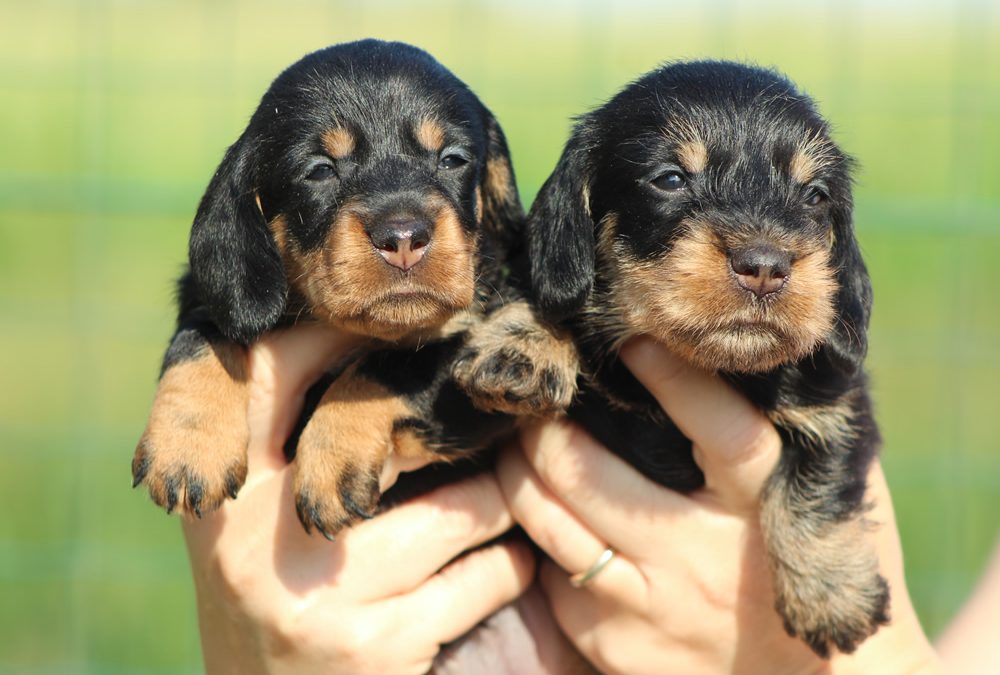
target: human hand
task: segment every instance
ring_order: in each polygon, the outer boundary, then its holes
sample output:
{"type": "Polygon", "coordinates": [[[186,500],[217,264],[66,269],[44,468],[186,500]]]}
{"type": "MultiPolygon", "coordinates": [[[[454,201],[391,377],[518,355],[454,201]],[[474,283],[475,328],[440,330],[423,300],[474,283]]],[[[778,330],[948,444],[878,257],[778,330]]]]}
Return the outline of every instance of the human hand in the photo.
{"type": "MultiPolygon", "coordinates": [[[[456,556],[506,531],[513,523],[494,478],[486,475],[446,487],[402,505],[345,531],[335,543],[305,533],[295,514],[291,472],[280,449],[296,418],[305,391],[327,365],[353,347],[353,339],[316,326],[273,333],[250,350],[249,473],[238,498],[202,520],[184,522],[184,531],[194,576],[206,672],[213,673],[426,673],[442,643],[459,637],[492,612],[520,595],[530,585],[535,567],[531,552],[521,544],[494,544],[451,562],[456,556]]],[[[399,471],[415,469],[391,458],[382,477],[383,490],[393,483],[399,471]]]]}
{"type": "Polygon", "coordinates": [[[918,623],[906,591],[900,547],[888,490],[879,464],[870,474],[868,500],[875,504],[868,518],[879,525],[870,534],[879,553],[881,570],[892,586],[892,621],[852,653],[822,661],[801,642],[788,636],[774,607],[773,588],[758,519],[758,495],[780,456],[781,441],[770,421],[718,377],[695,369],[646,338],[627,344],[621,357],[694,445],[694,458],[705,473],[706,487],[686,496],[656,485],[573,425],[554,421],[531,428],[521,436],[523,449],[508,448],[498,464],[499,481],[515,518],[554,562],[543,563],[540,578],[556,619],[571,641],[601,670],[610,673],[881,673],[938,672],[937,661],[918,623]],[[608,545],[617,552],[605,569],[581,588],[571,586],[568,575],[588,569],[608,545]]]}

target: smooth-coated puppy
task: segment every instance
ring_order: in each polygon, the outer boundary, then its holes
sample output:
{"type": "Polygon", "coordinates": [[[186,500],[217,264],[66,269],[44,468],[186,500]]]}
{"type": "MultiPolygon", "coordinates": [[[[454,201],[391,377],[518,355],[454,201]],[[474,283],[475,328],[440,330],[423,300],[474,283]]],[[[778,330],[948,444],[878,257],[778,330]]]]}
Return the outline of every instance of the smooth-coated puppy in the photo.
{"type": "Polygon", "coordinates": [[[649,334],[695,365],[721,374],[772,419],[783,441],[781,459],[761,495],[761,525],[772,570],[777,606],[787,629],[824,657],[834,648],[847,653],[888,620],[889,593],[874,551],[866,542],[866,476],[880,442],[863,367],[872,293],[852,224],[851,161],[831,138],[829,127],[810,98],[777,72],[743,64],[705,61],[663,66],[636,80],[601,107],[580,117],[559,161],[529,213],[527,235],[531,302],[507,304],[476,329],[454,372],[463,387],[485,409],[520,414],[563,409],[595,437],[661,484],[685,491],[702,487],[705,478],[692,458],[691,445],[617,358],[618,347],[632,335],[649,334]]]}

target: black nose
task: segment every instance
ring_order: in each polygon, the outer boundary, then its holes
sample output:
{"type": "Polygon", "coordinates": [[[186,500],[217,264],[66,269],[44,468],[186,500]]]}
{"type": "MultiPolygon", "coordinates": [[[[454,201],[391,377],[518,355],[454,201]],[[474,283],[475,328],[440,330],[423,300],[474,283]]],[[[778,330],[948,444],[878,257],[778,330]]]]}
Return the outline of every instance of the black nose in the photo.
{"type": "Polygon", "coordinates": [[[767,245],[757,245],[734,250],[730,255],[730,265],[736,276],[737,284],[761,297],[780,291],[787,282],[790,275],[792,258],[790,252],[767,245]]]}
{"type": "Polygon", "coordinates": [[[411,219],[395,219],[381,222],[370,228],[367,232],[372,244],[389,264],[402,270],[407,271],[419,263],[423,257],[431,240],[430,227],[426,221],[411,219]]]}

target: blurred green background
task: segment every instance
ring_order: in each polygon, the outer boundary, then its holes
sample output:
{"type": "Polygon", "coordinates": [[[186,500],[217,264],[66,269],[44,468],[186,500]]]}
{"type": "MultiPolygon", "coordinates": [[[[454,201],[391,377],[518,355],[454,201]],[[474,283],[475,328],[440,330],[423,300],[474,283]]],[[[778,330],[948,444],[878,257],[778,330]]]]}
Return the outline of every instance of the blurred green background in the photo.
{"type": "Polygon", "coordinates": [[[191,585],[178,525],[129,487],[129,461],[154,390],[159,360],[173,324],[172,283],[185,260],[187,231],[198,199],[226,146],[236,138],[271,78],[304,53],[331,43],[368,36],[406,40],[428,49],[476,90],[506,128],[526,205],[554,164],[573,115],[601,102],[621,85],[663,60],[705,56],[744,59],[779,67],[817,97],[843,145],[861,160],[856,220],[877,290],[870,363],[885,440],[885,466],[895,496],[914,601],[928,631],[938,632],[968,593],[1000,528],[1000,306],[996,292],[1000,243],[1000,7],[990,2],[618,2],[614,3],[468,2],[209,2],[1,0],[0,25],[0,673],[194,673],[201,669],[191,585]]]}

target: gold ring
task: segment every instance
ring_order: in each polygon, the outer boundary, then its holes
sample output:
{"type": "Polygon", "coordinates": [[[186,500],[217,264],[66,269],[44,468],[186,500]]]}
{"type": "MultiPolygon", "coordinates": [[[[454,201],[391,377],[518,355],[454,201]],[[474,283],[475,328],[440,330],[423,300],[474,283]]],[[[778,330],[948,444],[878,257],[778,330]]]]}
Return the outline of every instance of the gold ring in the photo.
{"type": "Polygon", "coordinates": [[[610,547],[605,548],[598,558],[586,571],[572,575],[569,579],[570,584],[575,588],[581,588],[599,574],[611,561],[615,555],[614,549],[610,547]]]}

